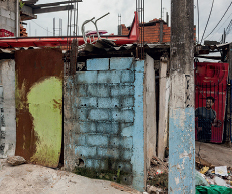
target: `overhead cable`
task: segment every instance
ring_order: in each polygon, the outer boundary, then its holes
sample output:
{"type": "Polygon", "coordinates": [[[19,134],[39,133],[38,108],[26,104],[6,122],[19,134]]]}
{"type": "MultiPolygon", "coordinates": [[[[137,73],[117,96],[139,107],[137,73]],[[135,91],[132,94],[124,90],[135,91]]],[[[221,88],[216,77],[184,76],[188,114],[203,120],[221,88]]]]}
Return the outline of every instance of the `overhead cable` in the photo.
{"type": "Polygon", "coordinates": [[[45,30],[50,33],[54,33],[52,32],[51,32],[43,27],[32,20],[31,21],[41,28],[45,30]]]}
{"type": "Polygon", "coordinates": [[[203,39],[205,39],[212,34],[212,33],[217,27],[220,23],[226,14],[232,4],[232,2],[231,2],[227,9],[217,24],[214,28],[210,33],[211,34],[206,35],[208,36],[203,39]]]}
{"type": "Polygon", "coordinates": [[[205,27],[204,32],[202,36],[200,44],[201,44],[205,33],[206,29],[208,25],[209,20],[211,16],[212,11],[214,3],[214,0],[212,2],[211,8],[207,22],[205,27]]]}

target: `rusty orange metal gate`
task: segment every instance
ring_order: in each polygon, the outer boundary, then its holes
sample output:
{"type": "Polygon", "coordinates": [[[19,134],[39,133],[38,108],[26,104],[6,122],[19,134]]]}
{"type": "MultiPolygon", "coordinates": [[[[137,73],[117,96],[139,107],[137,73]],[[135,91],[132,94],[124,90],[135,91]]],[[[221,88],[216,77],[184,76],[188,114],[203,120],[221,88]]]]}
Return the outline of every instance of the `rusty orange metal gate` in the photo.
{"type": "Polygon", "coordinates": [[[16,132],[16,155],[23,156],[28,162],[54,168],[58,166],[61,148],[62,130],[62,91],[63,69],[64,65],[62,59],[62,54],[60,49],[34,49],[32,50],[20,50],[15,52],[16,70],[16,121],[17,125],[16,132]]]}

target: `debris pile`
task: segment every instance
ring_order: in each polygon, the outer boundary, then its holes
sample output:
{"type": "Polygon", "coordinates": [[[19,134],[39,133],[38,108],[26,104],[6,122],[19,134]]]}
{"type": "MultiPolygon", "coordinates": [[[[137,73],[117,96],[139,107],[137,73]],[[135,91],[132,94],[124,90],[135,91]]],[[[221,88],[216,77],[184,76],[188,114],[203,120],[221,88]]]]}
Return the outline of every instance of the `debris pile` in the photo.
{"type": "Polygon", "coordinates": [[[147,181],[147,191],[149,194],[158,193],[167,193],[168,187],[168,159],[166,159],[162,160],[157,157],[153,157],[150,162],[150,168],[148,172],[147,181]]]}
{"type": "Polygon", "coordinates": [[[232,177],[231,172],[232,174],[232,168],[225,166],[211,167],[213,166],[204,166],[200,169],[198,169],[199,178],[206,181],[206,183],[204,184],[197,184],[198,182],[196,184],[196,186],[205,186],[216,185],[231,188],[232,190],[232,177]]]}

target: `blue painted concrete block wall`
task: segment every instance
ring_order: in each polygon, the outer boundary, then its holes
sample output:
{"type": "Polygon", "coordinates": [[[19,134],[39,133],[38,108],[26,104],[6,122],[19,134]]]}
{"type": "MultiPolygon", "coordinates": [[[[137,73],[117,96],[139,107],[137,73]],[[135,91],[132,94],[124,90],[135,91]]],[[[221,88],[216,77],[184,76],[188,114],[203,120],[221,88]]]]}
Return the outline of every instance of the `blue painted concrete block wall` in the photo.
{"type": "Polygon", "coordinates": [[[99,170],[119,170],[126,173],[123,177],[121,181],[127,184],[132,184],[134,188],[142,191],[144,187],[144,146],[143,113],[143,89],[144,67],[144,61],[136,61],[132,58],[111,58],[109,59],[93,59],[87,60],[87,71],[79,71],[76,75],[65,78],[64,97],[65,116],[64,120],[65,126],[65,167],[70,170],[79,165],[79,159],[83,160],[86,168],[93,168],[99,170]]]}

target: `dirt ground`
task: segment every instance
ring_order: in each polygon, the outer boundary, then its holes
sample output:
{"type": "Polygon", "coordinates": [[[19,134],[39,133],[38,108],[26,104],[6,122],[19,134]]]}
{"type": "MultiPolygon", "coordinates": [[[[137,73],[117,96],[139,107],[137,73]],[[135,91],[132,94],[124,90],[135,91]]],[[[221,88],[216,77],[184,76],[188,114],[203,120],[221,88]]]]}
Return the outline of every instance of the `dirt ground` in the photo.
{"type": "Polygon", "coordinates": [[[196,155],[197,157],[199,152],[200,157],[215,166],[223,166],[232,167],[232,148],[225,147],[224,144],[219,144],[196,142],[195,151],[196,151],[196,155]],[[199,149],[200,147],[200,151],[199,149]]]}
{"type": "Polygon", "coordinates": [[[7,163],[5,159],[0,159],[0,194],[49,194],[93,194],[117,194],[140,193],[134,190],[126,188],[120,189],[120,185],[113,184],[109,181],[100,180],[92,179],[77,175],[70,172],[63,171],[30,164],[25,164],[17,166],[12,166],[7,163]]]}

